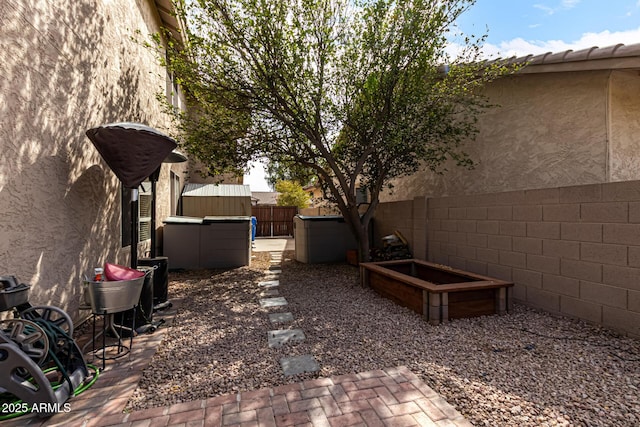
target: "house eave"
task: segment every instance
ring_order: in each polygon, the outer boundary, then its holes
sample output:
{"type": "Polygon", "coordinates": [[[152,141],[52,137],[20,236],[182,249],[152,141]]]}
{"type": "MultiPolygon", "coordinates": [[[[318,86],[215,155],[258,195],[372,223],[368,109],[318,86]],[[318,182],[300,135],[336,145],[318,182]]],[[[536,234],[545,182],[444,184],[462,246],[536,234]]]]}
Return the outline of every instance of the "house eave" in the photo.
{"type": "Polygon", "coordinates": [[[153,0],[162,24],[171,34],[174,39],[183,46],[185,43],[186,33],[184,23],[178,17],[176,11],[176,7],[173,0],[153,0]]]}
{"type": "Polygon", "coordinates": [[[551,73],[564,72],[599,71],[600,70],[636,70],[640,71],[640,57],[634,58],[611,58],[594,61],[562,62],[563,63],[532,65],[527,65],[520,70],[519,74],[551,73]]]}
{"type": "Polygon", "coordinates": [[[640,43],[628,45],[619,44],[601,48],[595,46],[577,51],[569,50],[554,53],[548,52],[543,54],[509,58],[505,62],[513,64],[525,64],[519,71],[520,74],[548,73],[605,70],[640,70],[640,43]]]}

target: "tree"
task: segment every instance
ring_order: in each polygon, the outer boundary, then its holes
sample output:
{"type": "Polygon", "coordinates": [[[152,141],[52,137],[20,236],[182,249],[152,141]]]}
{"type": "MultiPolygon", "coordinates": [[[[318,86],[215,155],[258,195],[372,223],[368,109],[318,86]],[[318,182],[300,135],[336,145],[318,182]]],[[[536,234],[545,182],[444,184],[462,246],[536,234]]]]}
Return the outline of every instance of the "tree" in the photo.
{"type": "Polygon", "coordinates": [[[275,186],[276,191],[279,193],[277,201],[277,206],[294,206],[300,209],[305,208],[309,206],[310,198],[309,194],[301,187],[299,183],[292,181],[285,181],[278,181],[275,186]]]}
{"type": "Polygon", "coordinates": [[[480,62],[480,48],[485,36],[465,38],[461,53],[453,60],[445,51],[449,31],[456,18],[473,4],[474,0],[248,0],[195,0],[187,3],[180,13],[189,24],[188,47],[182,50],[170,48],[165,63],[179,77],[179,82],[190,95],[194,109],[180,117],[187,151],[195,154],[214,171],[244,166],[250,158],[266,158],[280,167],[295,165],[296,171],[312,170],[327,196],[335,203],[359,242],[360,260],[367,260],[369,255],[369,224],[379,203],[379,196],[393,178],[409,175],[422,167],[441,173],[443,162],[451,160],[462,166],[471,167],[473,163],[460,145],[475,136],[477,116],[489,105],[479,91],[485,83],[511,70],[497,61],[480,62]],[[370,201],[365,210],[356,204],[357,187],[368,189],[370,201]]]}
{"type": "Polygon", "coordinates": [[[314,183],[316,179],[314,171],[299,164],[293,163],[284,164],[271,161],[266,166],[266,179],[269,185],[274,186],[280,181],[293,181],[305,186],[314,183]]]}

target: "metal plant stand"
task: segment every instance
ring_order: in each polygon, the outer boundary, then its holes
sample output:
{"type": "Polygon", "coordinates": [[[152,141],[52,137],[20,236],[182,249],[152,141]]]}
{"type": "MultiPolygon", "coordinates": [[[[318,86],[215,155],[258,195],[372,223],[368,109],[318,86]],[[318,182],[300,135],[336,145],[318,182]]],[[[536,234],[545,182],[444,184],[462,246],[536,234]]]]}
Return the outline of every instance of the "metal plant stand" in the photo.
{"type": "Polygon", "coordinates": [[[133,306],[134,314],[132,320],[130,329],[122,325],[118,325],[119,333],[116,329],[114,321],[114,313],[109,313],[105,310],[100,313],[92,312],[93,319],[92,348],[92,355],[102,360],[102,368],[104,371],[106,364],[106,360],[113,360],[118,359],[129,354],[130,357],[133,341],[133,337],[135,333],[135,313],[137,309],[137,305],[133,306]],[[117,344],[106,345],[106,335],[109,330],[117,340],[117,344]],[[102,315],[102,330],[96,334],[96,318],[102,315]],[[129,334],[129,346],[123,344],[122,335],[125,328],[129,334]],[[111,356],[107,356],[107,348],[116,348],[116,354],[111,356]],[[101,335],[102,339],[102,347],[97,349],[95,345],[96,341],[101,335]]]}

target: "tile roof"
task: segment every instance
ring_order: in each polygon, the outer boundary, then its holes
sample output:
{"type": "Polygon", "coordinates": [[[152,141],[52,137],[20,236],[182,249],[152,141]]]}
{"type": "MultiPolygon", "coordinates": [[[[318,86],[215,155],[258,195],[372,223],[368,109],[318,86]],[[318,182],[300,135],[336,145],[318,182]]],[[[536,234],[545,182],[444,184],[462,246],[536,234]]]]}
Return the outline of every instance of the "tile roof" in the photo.
{"type": "Polygon", "coordinates": [[[613,69],[627,69],[640,70],[640,43],[628,45],[620,44],[601,48],[596,46],[576,51],[570,50],[555,53],[549,52],[542,54],[508,58],[507,63],[526,63],[526,66],[519,72],[524,73],[557,72],[564,71],[579,71],[613,69]]]}

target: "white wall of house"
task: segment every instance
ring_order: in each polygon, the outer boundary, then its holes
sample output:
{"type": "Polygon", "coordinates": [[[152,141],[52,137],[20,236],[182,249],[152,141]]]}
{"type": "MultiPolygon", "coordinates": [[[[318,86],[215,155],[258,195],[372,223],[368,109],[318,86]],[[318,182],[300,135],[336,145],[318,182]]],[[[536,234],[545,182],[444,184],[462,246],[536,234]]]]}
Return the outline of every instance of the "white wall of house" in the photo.
{"type": "MultiPolygon", "coordinates": [[[[85,135],[86,129],[110,122],[127,121],[144,123],[169,133],[171,125],[155,95],[166,89],[166,72],[157,62],[152,52],[140,43],[149,33],[159,31],[160,18],[152,1],[112,0],[6,0],[0,3],[0,60],[2,75],[0,82],[0,204],[0,275],[12,274],[31,285],[30,303],[60,306],[77,319],[81,277],[106,261],[127,264],[130,248],[121,248],[120,223],[120,183],[85,135]]],[[[170,170],[183,177],[184,164],[163,165],[158,188],[158,219],[170,215],[170,170]]]]}

